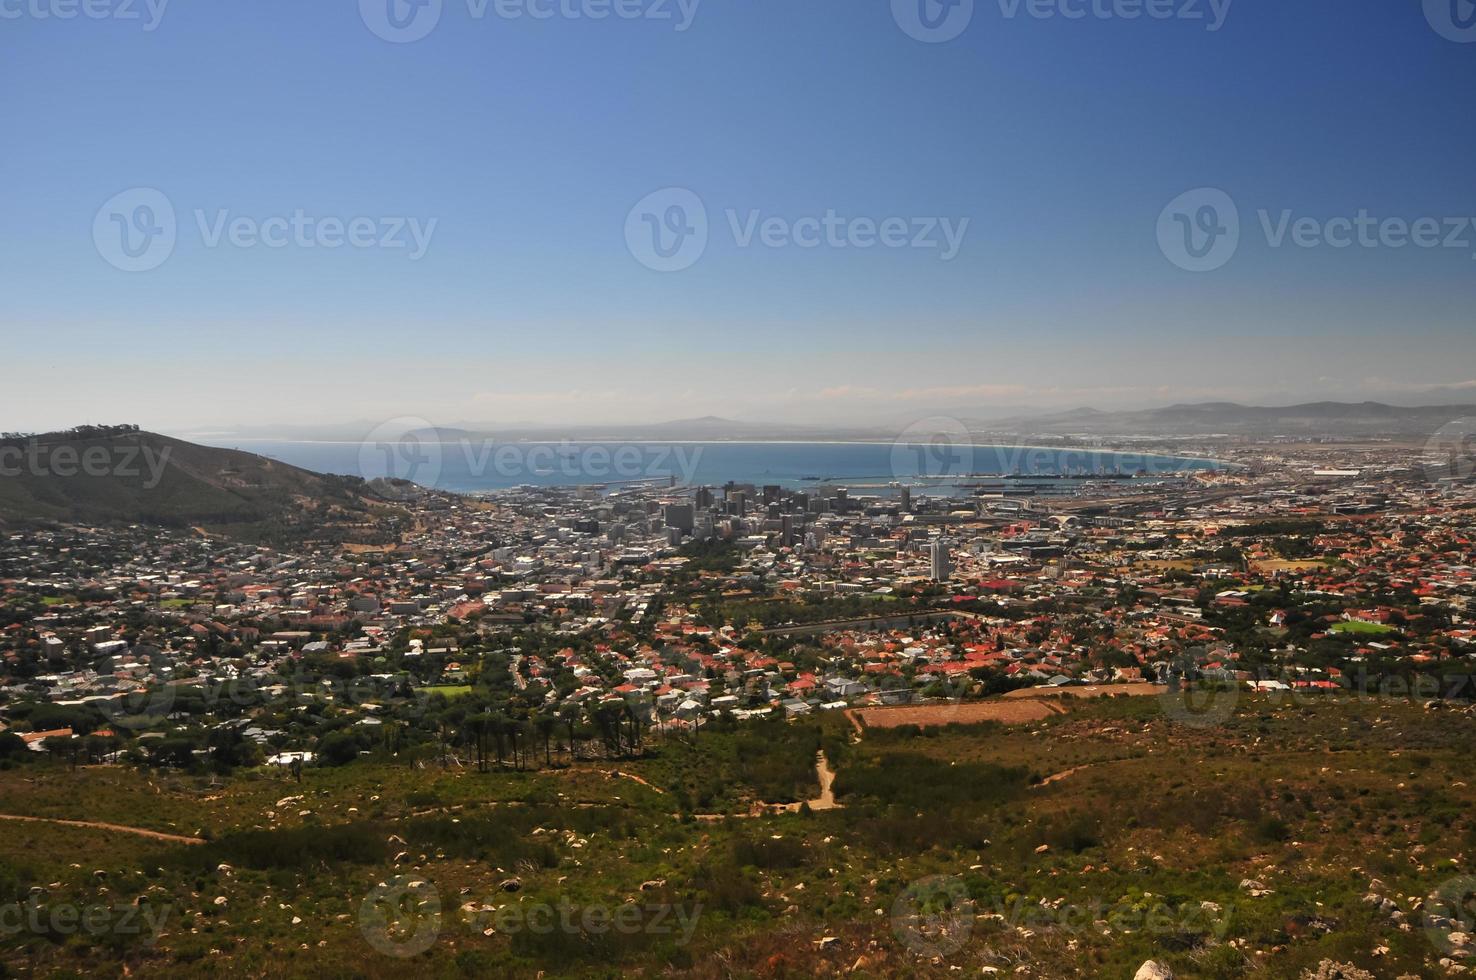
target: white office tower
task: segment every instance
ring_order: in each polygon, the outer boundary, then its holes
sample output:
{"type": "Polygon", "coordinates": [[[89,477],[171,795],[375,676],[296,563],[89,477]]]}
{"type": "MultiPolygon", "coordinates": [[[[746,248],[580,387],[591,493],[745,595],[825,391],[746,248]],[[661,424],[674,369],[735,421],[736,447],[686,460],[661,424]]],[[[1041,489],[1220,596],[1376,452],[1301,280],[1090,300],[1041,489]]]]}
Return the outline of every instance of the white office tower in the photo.
{"type": "Polygon", "coordinates": [[[931,561],[931,577],[933,581],[940,582],[948,579],[952,570],[949,547],[945,538],[938,538],[929,544],[929,553],[931,561]]]}

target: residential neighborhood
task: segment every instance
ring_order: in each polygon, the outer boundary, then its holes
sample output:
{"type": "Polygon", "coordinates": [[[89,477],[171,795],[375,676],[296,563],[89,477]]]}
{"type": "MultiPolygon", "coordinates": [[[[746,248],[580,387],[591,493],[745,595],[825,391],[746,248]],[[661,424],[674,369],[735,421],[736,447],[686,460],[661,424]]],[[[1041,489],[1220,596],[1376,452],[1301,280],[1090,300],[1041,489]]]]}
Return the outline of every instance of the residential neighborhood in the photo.
{"type": "Polygon", "coordinates": [[[1435,478],[1392,447],[1214,446],[1227,465],[1152,480],[1075,479],[1069,487],[987,480],[966,497],[906,484],[679,486],[661,479],[630,486],[523,487],[464,496],[419,489],[407,498],[397,544],[307,543],[293,550],[246,544],[187,528],[58,525],[0,538],[0,723],[33,751],[179,765],[230,765],[274,759],[336,764],[379,751],[425,758],[467,750],[466,704],[500,711],[511,741],[558,724],[567,753],[587,741],[612,747],[611,717],[642,727],[692,729],[718,718],[789,717],[857,707],[978,701],[1026,687],[1217,684],[1271,691],[1368,693],[1393,677],[1426,676],[1433,696],[1466,697],[1476,633],[1471,481],[1435,478]]]}

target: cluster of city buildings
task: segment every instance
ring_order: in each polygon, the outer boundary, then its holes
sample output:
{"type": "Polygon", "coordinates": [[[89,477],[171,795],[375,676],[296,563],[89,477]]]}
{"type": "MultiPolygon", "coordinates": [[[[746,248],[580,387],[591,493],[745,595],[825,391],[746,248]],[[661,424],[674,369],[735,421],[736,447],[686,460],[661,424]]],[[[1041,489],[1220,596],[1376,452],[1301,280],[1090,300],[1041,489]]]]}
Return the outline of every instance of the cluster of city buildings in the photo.
{"type": "MultiPolygon", "coordinates": [[[[736,716],[979,695],[1018,686],[1157,681],[1189,675],[1245,683],[1337,689],[1358,665],[1398,663],[1439,672],[1476,653],[1475,485],[1463,479],[1433,479],[1400,450],[1246,446],[1229,467],[1153,481],[1079,479],[1066,488],[995,482],[944,495],[928,485],[744,485],[681,487],[661,482],[613,487],[522,488],[475,497],[426,492],[405,504],[416,516],[397,544],[273,550],[190,531],[65,525],[0,537],[0,726],[13,726],[35,749],[75,733],[17,722],[17,705],[108,708],[162,689],[252,681],[271,688],[306,658],[379,683],[352,705],[372,725],[382,702],[409,691],[451,690],[485,681],[480,662],[495,654],[521,691],[533,684],[549,711],[597,703],[636,704],[647,723],[684,725],[728,711],[736,716]]],[[[279,689],[290,699],[334,698],[327,679],[320,690],[279,689]]]]}

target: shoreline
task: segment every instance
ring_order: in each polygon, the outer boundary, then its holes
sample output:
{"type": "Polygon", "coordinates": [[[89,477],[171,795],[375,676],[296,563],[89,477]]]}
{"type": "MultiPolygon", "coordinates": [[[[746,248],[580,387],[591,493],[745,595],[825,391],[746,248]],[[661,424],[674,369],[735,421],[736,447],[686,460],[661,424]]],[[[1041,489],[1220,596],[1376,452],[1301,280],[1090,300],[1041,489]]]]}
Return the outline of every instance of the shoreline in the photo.
{"type": "MultiPolygon", "coordinates": [[[[714,445],[857,446],[880,446],[895,445],[895,440],[878,439],[796,439],[792,440],[716,439],[622,439],[610,438],[582,439],[564,438],[553,440],[535,439],[497,440],[464,438],[450,441],[442,440],[426,445],[457,446],[477,441],[506,446],[621,445],[642,446],[714,445]]],[[[1209,456],[1177,454],[1099,447],[1055,446],[1026,443],[999,443],[965,443],[970,450],[995,450],[1004,449],[1139,457],[1175,461],[1205,462],[1226,469],[1242,468],[1244,464],[1209,456]]],[[[289,445],[362,446],[364,442],[353,440],[310,440],[255,437],[237,440],[237,444],[258,443],[289,445]]],[[[236,447],[213,443],[200,443],[227,450],[236,447]]]]}

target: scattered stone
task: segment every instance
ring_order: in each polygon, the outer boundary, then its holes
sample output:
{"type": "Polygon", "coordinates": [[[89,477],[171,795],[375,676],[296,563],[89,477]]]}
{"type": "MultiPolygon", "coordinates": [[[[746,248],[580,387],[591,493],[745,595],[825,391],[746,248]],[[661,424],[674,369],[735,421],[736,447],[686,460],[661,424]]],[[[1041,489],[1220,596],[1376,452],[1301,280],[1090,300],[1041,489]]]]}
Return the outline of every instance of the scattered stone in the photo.
{"type": "Polygon", "coordinates": [[[1299,980],[1377,980],[1374,974],[1350,964],[1341,964],[1328,959],[1321,961],[1316,969],[1304,971],[1299,980]]]}

